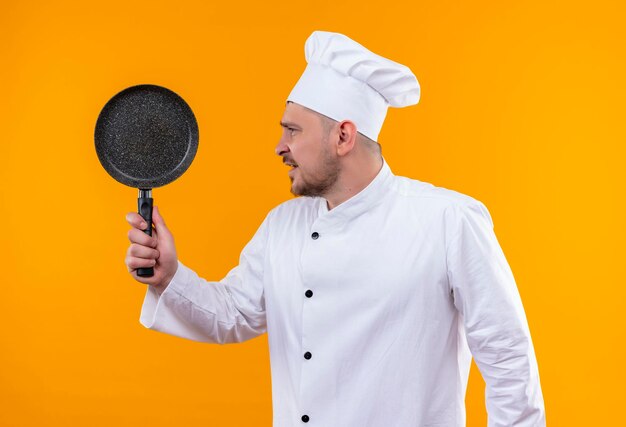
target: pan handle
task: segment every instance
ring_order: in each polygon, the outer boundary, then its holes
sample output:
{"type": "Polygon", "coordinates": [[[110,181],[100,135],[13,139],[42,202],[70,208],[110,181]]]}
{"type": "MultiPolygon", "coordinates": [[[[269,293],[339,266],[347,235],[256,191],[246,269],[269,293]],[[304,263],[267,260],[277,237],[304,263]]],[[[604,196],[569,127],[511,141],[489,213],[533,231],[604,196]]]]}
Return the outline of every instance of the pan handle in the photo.
{"type": "MultiPolygon", "coordinates": [[[[138,212],[143,218],[147,224],[147,228],[142,231],[152,237],[152,215],[153,201],[151,189],[139,189],[138,204],[138,212]]],[[[155,274],[152,266],[147,268],[137,268],[137,276],[142,277],[151,277],[155,274]]]]}

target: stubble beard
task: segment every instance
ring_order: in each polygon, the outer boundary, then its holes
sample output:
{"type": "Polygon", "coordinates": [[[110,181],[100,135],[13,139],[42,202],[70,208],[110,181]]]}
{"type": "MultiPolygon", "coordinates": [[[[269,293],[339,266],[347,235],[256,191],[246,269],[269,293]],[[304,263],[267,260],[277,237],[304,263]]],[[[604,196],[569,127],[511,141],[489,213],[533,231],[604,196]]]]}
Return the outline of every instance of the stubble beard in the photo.
{"type": "Polygon", "coordinates": [[[324,177],[313,182],[311,181],[306,181],[301,173],[298,185],[294,185],[294,178],[290,177],[292,185],[291,186],[291,193],[296,196],[313,197],[324,197],[335,184],[337,182],[339,174],[339,159],[331,156],[329,151],[324,150],[320,171],[315,175],[324,177]]]}

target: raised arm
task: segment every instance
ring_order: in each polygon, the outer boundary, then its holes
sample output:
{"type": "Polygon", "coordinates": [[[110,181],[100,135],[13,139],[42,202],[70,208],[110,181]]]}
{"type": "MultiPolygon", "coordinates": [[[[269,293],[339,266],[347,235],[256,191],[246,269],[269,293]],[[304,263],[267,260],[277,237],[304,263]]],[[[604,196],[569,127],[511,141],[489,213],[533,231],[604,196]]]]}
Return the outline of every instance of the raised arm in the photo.
{"type": "MultiPolygon", "coordinates": [[[[177,260],[177,268],[169,283],[161,287],[150,286],[147,290],[141,310],[140,321],[146,328],[197,341],[223,344],[245,341],[266,332],[266,324],[263,279],[263,267],[268,236],[268,216],[241,253],[238,265],[234,268],[219,282],[208,281],[200,277],[191,269],[177,260]]],[[[154,225],[159,229],[157,218],[154,225]]]]}

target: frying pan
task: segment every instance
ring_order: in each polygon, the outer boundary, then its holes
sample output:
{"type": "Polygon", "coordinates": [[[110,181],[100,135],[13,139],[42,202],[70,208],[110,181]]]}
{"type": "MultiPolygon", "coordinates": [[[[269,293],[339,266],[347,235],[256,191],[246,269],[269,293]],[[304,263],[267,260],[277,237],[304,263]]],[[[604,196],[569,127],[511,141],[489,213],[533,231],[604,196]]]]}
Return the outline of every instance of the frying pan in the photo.
{"type": "MultiPolygon", "coordinates": [[[[126,88],[111,98],[102,109],[97,120],[95,130],[95,147],[100,162],[109,175],[122,184],[139,189],[138,202],[138,211],[147,224],[145,234],[152,235],[152,189],[168,184],[182,175],[188,168],[194,159],[198,146],[199,133],[196,119],[191,109],[185,101],[173,91],[161,86],[144,84],[126,88]]],[[[153,267],[137,269],[137,275],[143,277],[153,277],[153,267]]]]}

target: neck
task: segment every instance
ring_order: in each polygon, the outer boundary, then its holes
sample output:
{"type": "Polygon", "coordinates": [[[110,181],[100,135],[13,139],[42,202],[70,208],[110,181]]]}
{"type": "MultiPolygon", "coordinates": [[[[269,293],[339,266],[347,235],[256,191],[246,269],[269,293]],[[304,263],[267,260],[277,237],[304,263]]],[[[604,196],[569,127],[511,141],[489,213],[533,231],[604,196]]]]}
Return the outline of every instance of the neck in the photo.
{"type": "Polygon", "coordinates": [[[328,209],[331,210],[360,192],[369,185],[381,170],[383,163],[382,157],[368,158],[361,161],[350,162],[343,165],[340,174],[336,183],[324,197],[327,202],[328,209]]]}

